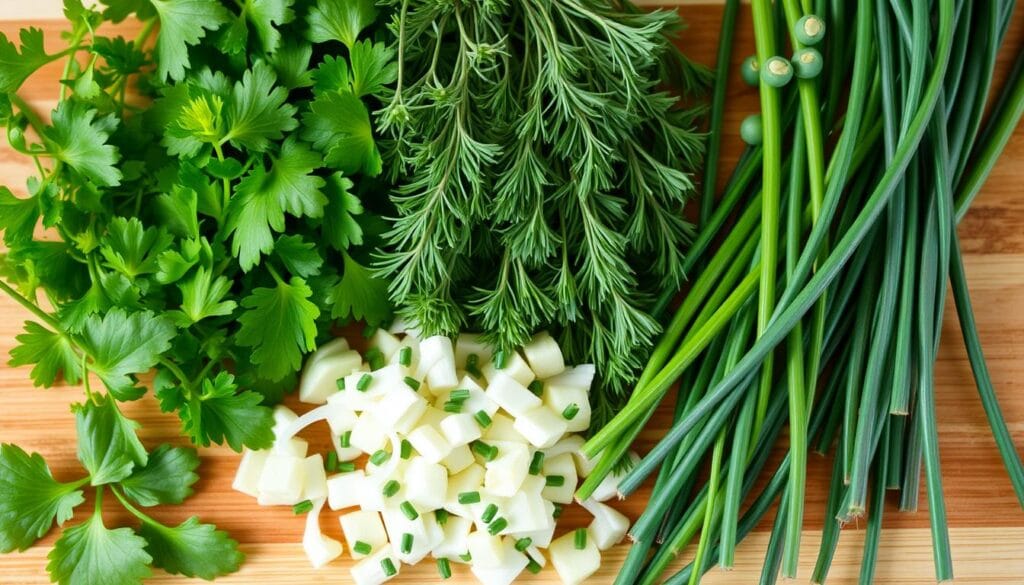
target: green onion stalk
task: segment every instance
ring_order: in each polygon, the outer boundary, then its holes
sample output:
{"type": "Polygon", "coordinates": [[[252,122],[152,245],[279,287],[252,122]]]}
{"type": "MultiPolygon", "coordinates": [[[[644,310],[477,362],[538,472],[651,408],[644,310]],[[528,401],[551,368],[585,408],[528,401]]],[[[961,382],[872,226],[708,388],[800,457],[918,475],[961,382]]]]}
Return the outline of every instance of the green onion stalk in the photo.
{"type": "MultiPolygon", "coordinates": [[[[626,460],[628,449],[674,385],[680,380],[672,424],[654,448],[619,479],[619,493],[626,497],[656,474],[650,504],[629,532],[633,542],[616,584],[695,583],[714,565],[733,566],[736,546],[777,503],[760,583],[796,577],[805,514],[824,513],[825,525],[811,580],[825,581],[845,523],[863,517],[867,527],[859,582],[873,582],[888,489],[900,490],[900,509],[916,509],[922,480],[926,489],[937,580],[953,578],[939,457],[934,370],[949,282],[979,395],[1018,499],[1024,507],[1024,467],[1007,430],[978,337],[956,230],[1024,113],[1024,54],[1018,60],[993,108],[986,110],[998,55],[1013,11],[1013,2],[841,2],[837,0],[751,0],[757,55],[731,60],[737,3],[729,0],[723,19],[712,121],[721,124],[726,68],[743,59],[745,80],[756,83],[761,111],[744,121],[742,135],[749,144],[719,198],[713,200],[717,161],[711,160],[694,251],[685,260],[691,282],[624,408],[588,440],[582,451],[597,463],[576,494],[582,500],[626,460]],[[834,452],[829,496],[824,511],[805,511],[806,456],[812,447],[821,453],[834,452]],[[788,436],[784,459],[759,483],[770,452],[785,428],[788,436]],[[696,558],[681,570],[666,574],[689,544],[696,544],[696,558]]],[[[668,307],[672,294],[667,290],[659,306],[668,307]]],[[[720,143],[713,142],[708,156],[716,158],[720,143]]]]}

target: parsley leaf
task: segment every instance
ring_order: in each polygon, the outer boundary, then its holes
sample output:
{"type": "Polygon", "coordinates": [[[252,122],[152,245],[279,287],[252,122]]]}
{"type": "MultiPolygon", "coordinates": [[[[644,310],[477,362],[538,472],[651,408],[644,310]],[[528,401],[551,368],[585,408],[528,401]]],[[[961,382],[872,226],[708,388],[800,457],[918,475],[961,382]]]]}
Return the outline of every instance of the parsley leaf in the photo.
{"type": "Polygon", "coordinates": [[[241,81],[234,85],[226,113],[228,131],[224,139],[229,141],[236,147],[262,152],[270,148],[270,140],[280,140],[284,133],[293,130],[299,123],[295,120],[296,106],[286,103],[288,92],[284,87],[276,86],[276,75],[270,65],[260,60],[249,70],[244,73],[241,81]]]}
{"type": "Polygon", "coordinates": [[[119,308],[114,308],[101,318],[95,315],[89,317],[82,331],[83,344],[89,351],[92,361],[89,368],[102,379],[112,394],[119,400],[137,399],[145,392],[145,388],[137,388],[129,375],[147,372],[159,361],[160,355],[171,348],[170,342],[176,333],[174,327],[166,316],[158,316],[150,311],[134,312],[130,314],[119,308]]]}
{"type": "Polygon", "coordinates": [[[161,29],[156,43],[157,69],[159,79],[169,78],[176,80],[184,79],[186,69],[190,66],[188,46],[197,44],[206,34],[206,30],[215,30],[230,19],[230,13],[216,0],[149,0],[159,16],[161,29]]]}
{"type": "Polygon", "coordinates": [[[391,318],[391,307],[387,300],[387,284],[382,280],[377,278],[367,269],[347,254],[344,254],[344,272],[340,281],[332,291],[333,302],[332,317],[337,318],[351,317],[364,320],[371,325],[379,325],[391,318]]]}
{"type": "Polygon", "coordinates": [[[26,321],[25,332],[16,336],[19,345],[11,349],[9,365],[14,367],[34,363],[30,375],[35,386],[51,387],[60,375],[70,384],[77,384],[81,378],[81,359],[68,338],[33,321],[26,321]]]}
{"type": "Polygon", "coordinates": [[[144,467],[136,468],[132,474],[122,481],[120,485],[125,495],[140,505],[149,507],[161,504],[179,504],[193,494],[192,485],[199,479],[195,471],[199,465],[199,458],[195,449],[178,447],[162,444],[149,455],[148,461],[144,467]]]}
{"type": "Polygon", "coordinates": [[[293,22],[295,15],[291,7],[295,0],[246,0],[242,10],[242,18],[247,18],[254,28],[257,37],[264,52],[271,54],[278,50],[281,44],[281,33],[274,27],[293,22]]]}
{"type": "Polygon", "coordinates": [[[54,59],[44,52],[43,31],[34,27],[20,30],[21,54],[17,48],[4,34],[0,32],[0,93],[15,93],[21,85],[33,72],[54,59]]]}
{"type": "Polygon", "coordinates": [[[297,235],[286,235],[278,238],[274,245],[274,254],[285,266],[290,273],[305,278],[316,275],[323,263],[323,259],[313,243],[304,241],[302,237],[297,235]]]}
{"type": "Polygon", "coordinates": [[[324,153],[326,163],[339,169],[349,175],[360,171],[369,176],[376,176],[381,172],[382,164],[381,157],[373,138],[372,129],[367,108],[358,97],[347,93],[326,93],[318,96],[310,105],[310,111],[303,115],[303,138],[313,143],[315,148],[324,153]]]}
{"type": "Polygon", "coordinates": [[[135,585],[151,575],[150,564],[153,560],[145,550],[146,541],[130,528],[107,529],[100,514],[94,514],[89,520],[66,530],[48,555],[49,561],[47,568],[53,581],[61,585],[135,585]]]}
{"type": "Polygon", "coordinates": [[[352,181],[339,173],[335,173],[328,177],[324,191],[328,199],[328,203],[324,210],[323,229],[325,238],[336,250],[343,251],[351,245],[360,245],[363,241],[363,230],[353,216],[362,214],[364,210],[358,198],[350,193],[354,185],[352,181]]]}
{"type": "Polygon", "coordinates": [[[110,267],[132,279],[142,275],[156,272],[158,268],[158,256],[169,247],[173,238],[162,228],[145,228],[140,220],[135,218],[114,217],[107,226],[107,234],[103,237],[100,250],[110,267]]]}
{"type": "Polygon", "coordinates": [[[263,397],[259,394],[248,390],[239,393],[234,376],[226,372],[221,372],[213,379],[204,379],[202,386],[202,395],[186,403],[181,411],[185,431],[196,444],[204,446],[226,442],[237,452],[244,446],[254,449],[268,448],[273,442],[274,438],[272,428],[273,413],[271,409],[261,404],[263,397]]]}
{"type": "Polygon", "coordinates": [[[230,315],[238,305],[234,300],[224,300],[231,288],[231,281],[224,276],[213,279],[210,271],[204,267],[200,267],[192,277],[178,284],[182,294],[182,300],[181,311],[172,313],[172,317],[180,326],[188,326],[209,317],[230,315]]]}
{"type": "Polygon", "coordinates": [[[72,409],[76,416],[76,425],[78,438],[77,457],[90,474],[90,482],[93,487],[120,481],[131,475],[133,468],[146,465],[148,460],[147,452],[136,435],[139,424],[123,416],[113,400],[106,396],[94,395],[92,399],[83,404],[74,404],[72,409]]]}
{"type": "Polygon", "coordinates": [[[356,96],[379,94],[386,85],[396,80],[398,72],[398,63],[394,60],[395,50],[380,42],[374,43],[368,40],[364,40],[354,44],[351,49],[350,54],[352,78],[351,89],[356,96]]]}
{"type": "Polygon", "coordinates": [[[305,216],[320,217],[327,200],[321,191],[326,182],[312,172],[321,165],[321,157],[297,140],[289,139],[283,144],[280,156],[274,161],[269,172],[258,164],[239,183],[228,207],[227,231],[232,234],[232,253],[237,257],[244,272],[258,264],[260,253],[267,254],[273,249],[272,231],[279,232],[284,230],[284,211],[298,217],[305,216]]]}
{"type": "Polygon", "coordinates": [[[376,11],[373,0],[351,0],[340,2],[333,0],[318,0],[317,5],[311,9],[307,19],[310,25],[309,36],[310,40],[316,43],[338,40],[351,48],[360,32],[372,23],[376,17],[376,11]]]}
{"type": "Polygon", "coordinates": [[[200,523],[197,517],[193,516],[176,527],[168,527],[155,522],[143,522],[140,532],[148,543],[146,550],[152,557],[153,566],[159,567],[172,574],[211,580],[218,576],[237,571],[245,556],[238,548],[238,543],[230,538],[226,532],[218,530],[213,525],[200,523]]]}
{"type": "Polygon", "coordinates": [[[310,299],[312,291],[303,278],[293,277],[288,283],[280,279],[274,288],[257,288],[248,296],[243,299],[241,304],[247,310],[238,318],[242,326],[236,335],[236,341],[240,346],[253,348],[251,359],[258,367],[259,374],[271,380],[277,380],[300,368],[303,353],[314,349],[317,330],[315,321],[321,312],[310,299]]]}
{"type": "Polygon", "coordinates": [[[115,166],[119,159],[118,148],[107,143],[110,135],[118,123],[112,114],[96,119],[97,111],[80,102],[62,101],[52,113],[52,126],[45,128],[44,133],[49,150],[56,159],[65,163],[84,177],[100,186],[116,186],[121,183],[122,175],[120,170],[115,166]]]}
{"type": "Polygon", "coordinates": [[[55,480],[43,458],[37,453],[29,454],[16,445],[0,444],[0,553],[25,550],[49,531],[55,521],[60,525],[72,517],[74,508],[84,501],[83,492],[77,488],[77,484],[65,484],[55,480]]]}
{"type": "Polygon", "coordinates": [[[351,91],[351,78],[348,67],[347,61],[342,57],[335,57],[328,54],[314,72],[313,70],[314,84],[314,90],[318,93],[351,91]]]}
{"type": "Polygon", "coordinates": [[[0,187],[0,230],[4,230],[4,243],[9,246],[30,240],[39,215],[38,203],[35,197],[21,199],[14,196],[10,190],[5,187],[0,187]]]}
{"type": "Polygon", "coordinates": [[[291,89],[313,86],[313,73],[309,67],[312,54],[312,46],[305,42],[291,43],[285,42],[269,59],[280,84],[291,89]]]}

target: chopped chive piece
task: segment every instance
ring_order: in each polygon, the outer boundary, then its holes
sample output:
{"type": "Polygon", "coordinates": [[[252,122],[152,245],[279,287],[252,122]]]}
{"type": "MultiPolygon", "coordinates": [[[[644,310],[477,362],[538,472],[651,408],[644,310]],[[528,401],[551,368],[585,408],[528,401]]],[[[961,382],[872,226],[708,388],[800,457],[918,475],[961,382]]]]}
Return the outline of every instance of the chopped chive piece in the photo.
{"type": "Polygon", "coordinates": [[[539,380],[534,380],[529,384],[527,388],[536,396],[541,397],[543,393],[544,389],[544,383],[539,380]]]}
{"type": "Polygon", "coordinates": [[[532,538],[527,537],[525,538],[521,538],[516,540],[515,545],[515,549],[520,552],[524,551],[532,545],[532,538]]]}
{"type": "Polygon", "coordinates": [[[567,420],[573,420],[578,414],[581,408],[575,403],[570,403],[562,412],[562,417],[567,420]]]}
{"type": "Polygon", "coordinates": [[[412,348],[407,346],[402,348],[399,352],[399,363],[401,366],[408,367],[411,365],[412,359],[412,348]]]}
{"type": "Polygon", "coordinates": [[[297,515],[303,514],[309,512],[313,509],[313,503],[308,499],[294,505],[292,509],[294,514],[297,515]]]}
{"type": "Polygon", "coordinates": [[[342,391],[346,389],[346,382],[344,377],[343,377],[336,379],[336,384],[338,391],[342,391]]]}
{"type": "Polygon", "coordinates": [[[494,460],[498,455],[499,449],[495,446],[493,446],[481,441],[474,441],[472,450],[489,462],[494,460]]]}
{"type": "Polygon", "coordinates": [[[442,409],[446,412],[456,414],[461,413],[463,404],[460,402],[454,402],[450,400],[445,402],[442,409]]]}
{"type": "Polygon", "coordinates": [[[461,403],[469,399],[471,395],[470,390],[466,389],[457,389],[452,391],[449,395],[449,401],[461,403]]]}
{"type": "Polygon", "coordinates": [[[558,519],[561,517],[564,510],[564,505],[557,503],[555,503],[553,512],[552,516],[554,519],[558,519]]]}
{"type": "Polygon", "coordinates": [[[380,564],[384,572],[387,577],[391,577],[397,574],[397,570],[393,562],[390,558],[385,558],[381,560],[380,564]]]}
{"type": "Polygon", "coordinates": [[[406,376],[404,379],[404,383],[408,386],[414,391],[418,391],[420,389],[421,383],[420,381],[410,376],[406,376]]]}
{"type": "Polygon", "coordinates": [[[449,512],[444,509],[439,509],[434,511],[436,522],[441,526],[445,526],[449,518],[449,512]]]}
{"type": "Polygon", "coordinates": [[[389,498],[397,494],[401,487],[399,482],[393,479],[386,482],[383,487],[382,492],[384,496],[389,498]]]}
{"type": "Polygon", "coordinates": [[[347,461],[345,462],[339,462],[337,466],[337,472],[350,472],[355,471],[356,467],[354,462],[347,461]]]}
{"type": "Polygon", "coordinates": [[[508,358],[504,351],[499,351],[494,354],[493,358],[493,362],[496,369],[503,369],[506,367],[508,358]]]}
{"type": "Polygon", "coordinates": [[[367,391],[373,380],[372,375],[368,373],[364,373],[359,379],[357,383],[357,390],[361,392],[367,391]]]}
{"type": "Polygon", "coordinates": [[[582,550],[586,548],[587,544],[587,532],[585,528],[579,528],[575,530],[574,537],[574,545],[577,550],[582,550]]]}
{"type": "Polygon", "coordinates": [[[482,371],[476,366],[474,365],[472,366],[467,366],[466,371],[468,373],[476,379],[482,379],[483,377],[482,371]]]}
{"type": "Polygon", "coordinates": [[[382,449],[377,451],[370,457],[369,461],[374,465],[379,466],[387,462],[390,458],[391,454],[386,451],[382,449]]]}
{"type": "Polygon", "coordinates": [[[406,460],[410,458],[412,450],[412,445],[407,439],[403,439],[400,445],[400,459],[406,460]]]}
{"type": "Polygon", "coordinates": [[[339,444],[342,448],[351,448],[351,430],[346,431],[340,435],[339,444]]]}
{"type": "Polygon", "coordinates": [[[531,557],[528,564],[526,568],[530,573],[536,575],[541,571],[542,567],[534,560],[531,557]]]}
{"type": "Polygon", "coordinates": [[[462,492],[458,494],[458,502],[461,504],[473,504],[478,503],[482,500],[479,491],[472,491],[470,492],[462,492]]]}
{"type": "Polygon", "coordinates": [[[472,555],[468,552],[464,553],[458,557],[465,562],[469,563],[472,559],[472,555]]]}
{"type": "Polygon", "coordinates": [[[369,555],[372,551],[372,547],[370,544],[363,541],[357,541],[353,544],[353,551],[358,554],[365,555],[369,555]]]}
{"type": "Polygon", "coordinates": [[[535,476],[540,475],[543,465],[545,458],[545,453],[541,451],[537,451],[533,454],[531,462],[529,466],[529,474],[535,476]]]}
{"type": "Polygon", "coordinates": [[[485,509],[481,516],[481,520],[485,523],[491,523],[494,519],[498,511],[497,505],[491,502],[485,509]]]}
{"type": "Polygon", "coordinates": [[[413,534],[409,533],[405,533],[402,535],[400,551],[404,554],[411,554],[414,538],[413,534]]]}
{"type": "Polygon", "coordinates": [[[481,427],[486,428],[492,424],[492,420],[485,410],[479,410],[475,413],[474,417],[477,422],[481,427]]]}
{"type": "Polygon", "coordinates": [[[493,536],[498,534],[508,526],[508,522],[504,517],[500,517],[491,522],[488,528],[488,532],[493,536]]]}
{"type": "Polygon", "coordinates": [[[449,579],[452,575],[449,559],[443,557],[438,559],[437,560],[437,564],[438,572],[442,579],[449,579]]]}
{"type": "Polygon", "coordinates": [[[545,477],[545,485],[551,487],[559,487],[564,486],[565,482],[565,477],[560,475],[550,475],[545,477]]]}
{"type": "Polygon", "coordinates": [[[329,472],[333,472],[337,471],[338,467],[339,461],[336,451],[330,451],[327,455],[325,463],[325,470],[329,472]]]}
{"type": "Polygon", "coordinates": [[[371,369],[376,370],[382,368],[384,364],[384,356],[379,348],[373,347],[368,350],[364,356],[371,369]]]}
{"type": "Polygon", "coordinates": [[[411,503],[407,501],[403,501],[400,507],[401,512],[410,520],[415,520],[419,517],[419,513],[415,509],[411,503]]]}
{"type": "Polygon", "coordinates": [[[366,325],[362,332],[362,336],[367,339],[371,338],[377,331],[380,327],[373,325],[366,325]]]}
{"type": "Polygon", "coordinates": [[[470,353],[467,357],[466,365],[467,371],[471,368],[475,368],[478,367],[479,361],[479,356],[475,353],[470,353]]]}

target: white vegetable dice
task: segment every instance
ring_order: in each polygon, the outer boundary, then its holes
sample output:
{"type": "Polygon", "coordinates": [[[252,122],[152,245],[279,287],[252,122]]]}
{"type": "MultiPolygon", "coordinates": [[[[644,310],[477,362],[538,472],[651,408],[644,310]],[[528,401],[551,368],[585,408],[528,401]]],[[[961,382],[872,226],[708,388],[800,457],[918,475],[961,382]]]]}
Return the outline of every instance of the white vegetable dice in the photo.
{"type": "Polygon", "coordinates": [[[545,385],[556,385],[580,388],[590,391],[596,372],[596,367],[592,364],[585,364],[567,368],[561,373],[545,380],[545,385]]]}
{"type": "Polygon", "coordinates": [[[468,444],[478,439],[483,435],[480,426],[471,414],[464,412],[458,414],[454,414],[441,421],[441,430],[445,438],[451,446],[455,447],[468,444]]]}
{"type": "Polygon", "coordinates": [[[454,348],[450,338],[442,335],[437,335],[426,338],[420,342],[420,358],[415,375],[419,378],[426,378],[428,374],[433,368],[439,364],[445,364],[443,367],[446,371],[449,367],[454,378],[455,366],[454,348]]]}
{"type": "MultiPolygon", "coordinates": [[[[607,475],[594,491],[591,498],[599,502],[603,502],[609,500],[618,495],[618,486],[627,471],[625,469],[620,471],[611,473],[607,475]]],[[[640,460],[639,456],[634,452],[629,452],[628,456],[632,464],[628,467],[630,468],[640,460]]]]}
{"type": "Polygon", "coordinates": [[[627,533],[630,523],[627,517],[613,508],[594,500],[586,500],[582,505],[595,517],[589,527],[589,532],[599,550],[604,551],[621,542],[627,533]]]}
{"type": "Polygon", "coordinates": [[[319,516],[324,504],[324,499],[313,500],[313,507],[307,515],[303,541],[303,548],[314,569],[319,569],[342,554],[343,548],[340,542],[322,534],[319,523],[319,516]]]}
{"type": "Polygon", "coordinates": [[[329,396],[338,392],[337,380],[349,375],[361,366],[362,359],[358,352],[349,350],[322,357],[324,358],[314,361],[308,361],[302,373],[299,388],[299,399],[303,402],[313,404],[323,404],[329,396]]]}
{"type": "Polygon", "coordinates": [[[505,538],[502,543],[502,561],[496,566],[490,567],[479,564],[474,556],[471,571],[478,580],[484,585],[511,585],[530,562],[525,554],[516,550],[511,539],[505,538]]]}
{"type": "Polygon", "coordinates": [[[475,458],[472,451],[468,445],[461,445],[463,446],[453,447],[451,451],[441,462],[447,469],[449,473],[453,475],[461,472],[475,463],[475,458]]]}
{"type": "Polygon", "coordinates": [[[504,560],[506,550],[502,542],[502,538],[497,536],[492,536],[488,532],[478,530],[469,534],[466,540],[468,551],[472,558],[473,567],[492,568],[497,568],[501,566],[504,560]]]}
{"type": "Polygon", "coordinates": [[[379,350],[385,362],[390,361],[393,356],[399,351],[402,346],[402,342],[392,333],[383,329],[378,328],[371,337],[368,345],[379,350]]]}
{"type": "Polygon", "coordinates": [[[420,455],[428,461],[432,463],[438,463],[451,453],[452,447],[434,427],[430,426],[419,426],[407,435],[408,440],[420,455]]]}
{"type": "Polygon", "coordinates": [[[496,403],[515,417],[519,416],[528,411],[542,405],[542,401],[522,384],[504,372],[499,372],[491,380],[486,390],[487,396],[496,403]]]}
{"type": "Polygon", "coordinates": [[[510,497],[517,493],[528,473],[531,456],[528,447],[520,442],[492,442],[491,445],[498,448],[498,456],[485,464],[486,471],[484,484],[488,491],[499,496],[510,497]]]}
{"type": "Polygon", "coordinates": [[[401,563],[392,553],[389,548],[385,548],[353,565],[350,571],[354,585],[380,585],[390,580],[399,574],[401,563]],[[394,570],[393,575],[387,575],[384,566],[388,561],[394,570]]]}
{"type": "Polygon", "coordinates": [[[364,470],[360,469],[335,475],[327,479],[328,506],[334,511],[359,505],[360,495],[367,489],[365,483],[366,479],[364,470]]]}
{"type": "Polygon", "coordinates": [[[264,465],[258,485],[260,505],[293,505],[301,501],[305,482],[305,458],[283,453],[270,453],[264,465]]]}
{"type": "Polygon", "coordinates": [[[243,452],[241,461],[232,485],[232,489],[253,497],[258,497],[260,477],[270,452],[269,450],[262,450],[254,451],[246,448],[243,452]]]}
{"type": "Polygon", "coordinates": [[[482,369],[482,372],[488,381],[492,381],[499,373],[503,373],[511,377],[524,386],[528,386],[536,377],[534,373],[530,368],[528,364],[518,352],[507,352],[505,355],[505,367],[499,369],[494,362],[494,356],[492,356],[492,360],[486,363],[482,369]]]}
{"type": "Polygon", "coordinates": [[[418,419],[423,415],[428,405],[427,401],[415,391],[406,386],[391,389],[384,394],[377,403],[368,410],[383,425],[383,429],[395,429],[403,418],[418,419]]]}
{"type": "Polygon", "coordinates": [[[515,418],[514,429],[536,447],[541,448],[551,447],[564,435],[567,429],[566,421],[561,415],[542,405],[522,413],[515,418]]]}
{"type": "Polygon", "coordinates": [[[346,542],[353,557],[357,560],[368,556],[356,551],[355,543],[360,542],[370,545],[373,553],[386,547],[388,540],[387,534],[379,512],[360,510],[343,515],[339,519],[346,542]]]}
{"type": "Polygon", "coordinates": [[[597,571],[600,565],[601,555],[592,538],[586,537],[585,546],[581,549],[576,549],[576,531],[568,533],[552,542],[549,551],[551,561],[563,583],[567,585],[577,585],[582,583],[597,571]]]}
{"type": "Polygon", "coordinates": [[[567,432],[579,432],[587,430],[590,425],[592,413],[589,397],[589,392],[585,389],[569,386],[549,384],[544,388],[543,400],[546,406],[556,413],[562,414],[566,413],[573,414],[572,418],[565,419],[567,432]]]}
{"type": "Polygon", "coordinates": [[[563,372],[565,368],[565,363],[559,344],[546,332],[541,332],[533,337],[531,341],[523,347],[522,351],[531,369],[537,378],[545,379],[554,376],[563,372]]]}
{"type": "Polygon", "coordinates": [[[358,449],[362,452],[371,454],[384,447],[387,443],[388,438],[386,433],[387,427],[373,415],[371,411],[366,411],[359,416],[351,432],[350,439],[351,446],[358,449]]]}
{"type": "Polygon", "coordinates": [[[457,338],[455,346],[455,359],[457,368],[467,368],[469,357],[472,353],[477,356],[477,363],[479,368],[491,359],[492,353],[490,346],[485,343],[481,335],[470,333],[462,333],[457,338]]]}
{"type": "Polygon", "coordinates": [[[432,463],[421,457],[415,457],[410,460],[402,481],[406,499],[416,506],[420,510],[431,510],[443,508],[448,486],[448,470],[440,464],[432,463]]]}
{"type": "Polygon", "coordinates": [[[437,558],[448,558],[451,560],[456,559],[468,551],[467,538],[473,527],[473,523],[470,519],[458,516],[452,515],[447,518],[443,528],[443,539],[434,548],[431,555],[437,558]]]}
{"type": "Polygon", "coordinates": [[[545,457],[543,469],[547,484],[542,493],[544,498],[555,503],[566,504],[572,503],[578,479],[574,462],[570,453],[551,458],[545,457]]]}
{"type": "Polygon", "coordinates": [[[303,466],[305,478],[303,490],[303,499],[314,501],[327,498],[327,491],[326,474],[323,457],[319,453],[305,458],[303,466]]]}

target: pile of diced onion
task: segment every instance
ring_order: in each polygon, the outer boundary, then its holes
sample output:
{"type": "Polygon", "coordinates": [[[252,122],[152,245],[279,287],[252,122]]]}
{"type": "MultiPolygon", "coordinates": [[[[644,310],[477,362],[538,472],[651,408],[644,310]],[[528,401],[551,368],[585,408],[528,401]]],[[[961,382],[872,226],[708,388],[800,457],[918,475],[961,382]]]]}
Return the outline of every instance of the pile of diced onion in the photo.
{"type": "Polygon", "coordinates": [[[592,469],[592,463],[579,453],[591,416],[589,392],[595,373],[593,365],[566,367],[559,345],[546,333],[539,334],[518,352],[494,354],[476,335],[462,334],[454,341],[441,335],[420,340],[414,332],[376,330],[365,356],[350,348],[343,338],[326,343],[309,358],[303,370],[299,395],[302,402],[321,405],[300,416],[282,405],[275,410],[275,442],[271,450],[245,451],[233,487],[258,499],[261,505],[286,505],[307,516],[303,548],[316,569],[343,555],[344,544],[321,533],[319,517],[324,506],[343,511],[339,519],[354,564],[350,570],[356,585],[377,585],[397,576],[403,564],[412,565],[432,556],[442,577],[450,577],[453,563],[465,564],[484,585],[509,585],[525,570],[537,573],[547,564],[545,549],[563,584],[579,584],[598,569],[602,552],[622,540],[630,524],[624,515],[602,503],[615,495],[619,476],[610,475],[583,507],[594,516],[591,524],[555,539],[556,520],[571,501],[578,481],[592,469]],[[326,421],[335,447],[332,453],[308,455],[308,443],[295,434],[318,421],[326,421]],[[363,455],[369,456],[362,468],[355,466],[363,455]]]}

